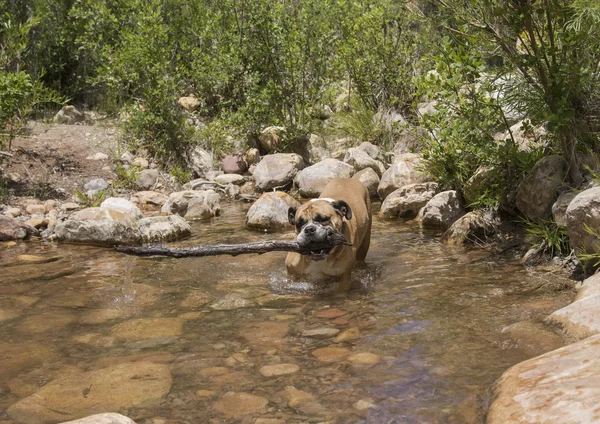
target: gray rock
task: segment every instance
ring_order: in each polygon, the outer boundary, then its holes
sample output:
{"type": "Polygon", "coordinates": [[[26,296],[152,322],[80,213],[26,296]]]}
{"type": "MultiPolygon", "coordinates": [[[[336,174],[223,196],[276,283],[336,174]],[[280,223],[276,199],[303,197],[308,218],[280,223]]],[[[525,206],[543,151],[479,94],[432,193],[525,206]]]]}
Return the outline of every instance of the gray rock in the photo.
{"type": "Polygon", "coordinates": [[[259,150],[255,148],[251,148],[246,151],[244,155],[244,159],[246,163],[248,166],[256,164],[260,161],[260,157],[259,150]]]}
{"type": "Polygon", "coordinates": [[[20,208],[14,207],[10,207],[4,211],[3,214],[10,217],[14,218],[18,217],[22,215],[22,211],[20,208]]]}
{"type": "Polygon", "coordinates": [[[315,134],[310,134],[307,145],[307,149],[309,153],[309,159],[311,164],[319,162],[327,158],[331,158],[331,154],[328,149],[325,140],[322,136],[315,134]]]}
{"type": "Polygon", "coordinates": [[[205,219],[220,215],[220,195],[213,190],[205,190],[201,191],[193,190],[172,193],[169,197],[169,204],[170,213],[177,214],[187,219],[205,219]]]}
{"type": "Polygon", "coordinates": [[[567,174],[567,164],[563,157],[558,155],[551,155],[540,159],[533,168],[531,172],[520,184],[518,188],[517,195],[516,204],[519,211],[532,220],[548,218],[551,214],[553,205],[558,195],[557,188],[563,184],[567,174]]]}
{"type": "Polygon", "coordinates": [[[222,162],[222,169],[225,174],[242,174],[247,171],[248,165],[245,159],[240,155],[227,155],[222,162]]]}
{"type": "Polygon", "coordinates": [[[225,185],[229,184],[240,185],[244,183],[245,179],[242,175],[236,174],[230,173],[232,174],[225,174],[215,177],[214,181],[219,184],[225,185]]]}
{"type": "Polygon", "coordinates": [[[86,192],[87,196],[92,196],[103,190],[106,190],[109,186],[108,182],[101,178],[99,178],[91,180],[84,185],[84,189],[86,192]]]}
{"type": "Polygon", "coordinates": [[[286,130],[282,127],[274,126],[270,126],[262,130],[259,136],[259,144],[262,149],[265,153],[271,153],[276,151],[279,147],[281,134],[286,130]]]}
{"type": "Polygon", "coordinates": [[[510,127],[510,133],[507,131],[503,133],[497,134],[493,137],[498,141],[509,139],[512,136],[519,150],[525,152],[530,152],[531,150],[543,147],[548,144],[548,139],[547,132],[544,125],[532,126],[529,120],[523,120],[510,127]]]}
{"type": "Polygon", "coordinates": [[[138,221],[138,225],[144,242],[153,242],[178,240],[190,236],[192,231],[190,226],[183,218],[178,215],[171,215],[169,216],[159,216],[143,218],[138,221]]]}
{"type": "Polygon", "coordinates": [[[354,173],[354,168],[347,164],[338,160],[330,158],[304,169],[297,174],[294,180],[294,184],[298,189],[301,196],[308,197],[318,197],[328,182],[337,178],[350,178],[354,173]]]}
{"type": "Polygon", "coordinates": [[[75,106],[67,105],[62,108],[54,117],[54,122],[61,124],[74,124],[79,122],[83,122],[85,120],[85,116],[83,112],[79,111],[75,106]]]}
{"type": "Polygon", "coordinates": [[[463,201],[455,190],[440,192],[428,201],[420,215],[421,222],[426,226],[441,228],[445,229],[449,227],[458,219],[466,214],[463,201]]]}
{"type": "Polygon", "coordinates": [[[381,206],[380,215],[385,218],[399,218],[410,219],[416,217],[420,209],[424,207],[430,199],[432,199],[437,189],[437,183],[418,183],[408,185],[396,190],[386,197],[381,206]]]}
{"type": "Polygon", "coordinates": [[[13,218],[4,215],[0,215],[0,241],[6,241],[26,239],[32,235],[37,235],[38,231],[33,227],[13,218]]]}
{"type": "Polygon", "coordinates": [[[380,182],[380,178],[374,170],[370,168],[366,168],[358,172],[351,177],[357,179],[362,182],[369,192],[369,193],[372,198],[378,196],[377,191],[380,182]]]}
{"type": "Polygon", "coordinates": [[[379,196],[383,200],[390,194],[397,189],[410,184],[421,183],[427,182],[432,180],[420,168],[422,164],[422,156],[418,154],[407,153],[398,156],[390,168],[386,170],[382,176],[378,189],[379,196]]]}
{"type": "Polygon", "coordinates": [[[110,197],[103,201],[100,207],[117,211],[128,215],[131,219],[135,221],[143,218],[143,213],[138,207],[128,200],[123,198],[110,197]]]}
{"type": "Polygon", "coordinates": [[[134,194],[138,200],[140,204],[145,205],[161,206],[165,204],[169,197],[161,193],[153,191],[141,191],[134,194]]]}
{"type": "Polygon", "coordinates": [[[499,221],[497,216],[493,213],[488,211],[479,210],[470,212],[457,219],[443,235],[442,240],[452,245],[461,245],[468,243],[481,244],[498,232],[499,221]]]}
{"type": "Polygon", "coordinates": [[[374,159],[364,150],[357,148],[349,148],[344,158],[344,162],[354,167],[355,170],[358,171],[368,168],[373,169],[380,177],[385,171],[385,165],[380,161],[374,159]]]}
{"type": "Polygon", "coordinates": [[[55,228],[55,232],[59,240],[65,242],[101,245],[136,244],[141,241],[141,233],[136,223],[129,215],[115,210],[104,208],[87,208],[72,214],[66,221],[57,223],[55,228]]]}
{"type": "Polygon", "coordinates": [[[136,182],[136,186],[141,190],[148,190],[154,186],[158,180],[159,174],[158,169],[144,169],[139,175],[136,182]]]}
{"type": "Polygon", "coordinates": [[[246,218],[246,225],[251,228],[261,229],[278,230],[291,227],[288,220],[288,209],[291,207],[299,207],[300,205],[295,199],[286,193],[278,191],[279,192],[271,192],[263,193],[259,199],[252,205],[248,211],[246,218]]]}
{"type": "Polygon", "coordinates": [[[594,233],[600,234],[600,187],[596,187],[580,192],[571,202],[567,208],[566,215],[567,228],[572,248],[576,250],[582,249],[588,253],[600,252],[600,241],[594,233]],[[592,233],[588,232],[586,228],[590,229],[592,233]]]}
{"type": "Polygon", "coordinates": [[[363,151],[369,155],[370,157],[376,161],[385,162],[385,157],[383,153],[379,147],[369,142],[363,142],[356,148],[359,150],[363,151]]]}
{"type": "Polygon", "coordinates": [[[301,156],[294,154],[274,154],[264,156],[261,161],[257,164],[253,175],[256,184],[256,188],[260,191],[267,191],[279,187],[284,187],[289,185],[293,182],[294,178],[299,171],[304,168],[304,162],[301,156]]]}
{"type": "Polygon", "coordinates": [[[553,218],[557,225],[562,227],[566,227],[567,223],[566,212],[568,207],[571,202],[578,194],[574,192],[566,192],[559,195],[556,201],[552,207],[552,214],[553,218]]]}
{"type": "Polygon", "coordinates": [[[133,420],[123,415],[116,413],[101,413],[78,419],[71,421],[60,423],[63,424],[136,424],[133,420]]]}
{"type": "Polygon", "coordinates": [[[199,146],[195,146],[188,151],[187,156],[188,165],[194,172],[198,177],[202,177],[206,176],[208,172],[214,168],[214,163],[212,154],[203,149],[199,146]]]}
{"type": "Polygon", "coordinates": [[[463,190],[463,195],[467,204],[471,204],[485,194],[485,191],[488,187],[490,182],[492,182],[495,176],[495,170],[493,167],[485,166],[480,166],[464,185],[463,190]]]}
{"type": "Polygon", "coordinates": [[[495,385],[492,404],[487,413],[487,424],[506,424],[537,423],[544,424],[567,423],[595,423],[600,421],[600,413],[597,406],[600,401],[600,372],[600,334],[553,351],[518,364],[506,371],[495,385]]]}

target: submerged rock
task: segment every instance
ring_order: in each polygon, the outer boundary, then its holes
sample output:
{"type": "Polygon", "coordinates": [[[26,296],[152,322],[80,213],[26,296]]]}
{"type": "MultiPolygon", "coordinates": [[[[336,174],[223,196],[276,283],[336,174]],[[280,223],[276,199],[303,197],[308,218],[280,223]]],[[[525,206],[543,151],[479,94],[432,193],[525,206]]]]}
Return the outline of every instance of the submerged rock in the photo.
{"type": "Polygon", "coordinates": [[[214,411],[232,419],[240,419],[246,416],[262,415],[267,412],[268,399],[248,393],[240,392],[227,392],[212,406],[214,411]]]}
{"type": "Polygon", "coordinates": [[[295,364],[275,364],[273,365],[265,365],[259,369],[259,373],[265,377],[272,377],[291,374],[298,372],[301,368],[295,364]]]}
{"type": "Polygon", "coordinates": [[[184,320],[177,318],[140,318],[126,321],[116,325],[111,328],[111,335],[119,339],[134,340],[142,340],[157,337],[167,337],[182,335],[184,320]]]}
{"type": "Polygon", "coordinates": [[[270,229],[279,230],[290,227],[288,215],[288,211],[290,207],[298,207],[301,205],[295,199],[285,192],[277,191],[264,193],[261,196],[249,209],[246,218],[246,225],[251,228],[264,229],[270,229]]]}
{"type": "Polygon", "coordinates": [[[591,423],[600,421],[600,413],[598,406],[600,399],[600,334],[518,364],[507,370],[496,384],[493,402],[487,414],[487,424],[538,423],[542,424],[569,423],[591,423]]]}

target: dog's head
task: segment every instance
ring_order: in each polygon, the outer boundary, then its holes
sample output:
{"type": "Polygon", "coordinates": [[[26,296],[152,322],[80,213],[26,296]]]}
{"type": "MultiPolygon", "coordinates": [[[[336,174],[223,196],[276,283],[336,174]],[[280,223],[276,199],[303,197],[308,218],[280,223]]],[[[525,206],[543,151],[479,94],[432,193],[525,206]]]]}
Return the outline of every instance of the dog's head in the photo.
{"type": "MultiPolygon", "coordinates": [[[[327,242],[327,238],[335,232],[342,233],[344,219],[350,220],[352,217],[352,211],[348,204],[343,200],[323,199],[314,199],[297,208],[290,207],[288,211],[289,222],[296,227],[297,236],[296,240],[301,247],[306,247],[310,248],[310,244],[323,244],[327,242]]],[[[318,261],[326,258],[333,249],[325,249],[317,251],[311,252],[311,259],[318,261]]]]}

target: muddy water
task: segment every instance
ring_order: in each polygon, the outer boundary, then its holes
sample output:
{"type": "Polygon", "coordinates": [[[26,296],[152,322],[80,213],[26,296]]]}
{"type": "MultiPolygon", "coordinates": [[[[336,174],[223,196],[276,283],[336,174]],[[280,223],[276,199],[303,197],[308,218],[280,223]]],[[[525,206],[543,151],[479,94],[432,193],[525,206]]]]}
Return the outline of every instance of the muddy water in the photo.
{"type": "MultiPolygon", "coordinates": [[[[102,248],[33,243],[0,249],[0,368],[0,423],[11,422],[5,410],[58,377],[136,361],[148,361],[168,365],[173,384],[166,398],[149,406],[119,409],[139,423],[255,422],[251,417],[280,418],[278,422],[395,423],[480,422],[491,384],[510,366],[537,354],[538,340],[516,341],[501,331],[508,325],[524,320],[537,320],[569,302],[573,293],[530,289],[558,279],[557,275],[527,271],[510,258],[489,257],[487,253],[443,246],[436,234],[422,231],[419,226],[375,219],[368,265],[355,270],[353,290],[349,294],[319,293],[307,283],[288,280],[283,267],[285,252],[254,256],[172,259],[127,257],[102,248]],[[234,405],[231,419],[219,399],[228,391],[252,393],[268,400],[267,406],[234,405]],[[296,364],[300,370],[286,375],[265,377],[263,365],[296,364]],[[308,394],[309,402],[290,398],[284,389],[290,385],[308,394]],[[150,325],[130,326],[141,318],[155,318],[150,325]],[[352,327],[346,340],[333,339],[352,327]],[[342,348],[334,351],[318,351],[326,347],[342,348]]],[[[223,216],[206,223],[195,223],[195,237],[180,245],[257,241],[291,236],[249,232],[243,227],[247,206],[230,205],[223,216]]]]}

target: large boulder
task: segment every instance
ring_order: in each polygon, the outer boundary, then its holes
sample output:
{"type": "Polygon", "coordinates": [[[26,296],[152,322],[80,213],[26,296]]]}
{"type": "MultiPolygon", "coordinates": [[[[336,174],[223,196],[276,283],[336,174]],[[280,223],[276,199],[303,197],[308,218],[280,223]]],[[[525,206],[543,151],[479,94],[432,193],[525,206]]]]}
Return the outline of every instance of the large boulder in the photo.
{"type": "Polygon", "coordinates": [[[163,206],[163,212],[177,214],[187,219],[205,219],[220,215],[220,195],[213,190],[187,190],[185,191],[172,193],[169,197],[169,201],[163,206]]]}
{"type": "Polygon", "coordinates": [[[0,215],[0,241],[6,241],[26,239],[32,235],[38,234],[38,232],[35,228],[20,221],[11,217],[4,215],[0,215]]]}
{"type": "Polygon", "coordinates": [[[437,183],[418,183],[408,185],[396,190],[386,197],[381,206],[380,215],[385,218],[398,218],[411,219],[417,216],[419,212],[435,194],[437,187],[437,183]]]}
{"type": "Polygon", "coordinates": [[[246,217],[246,225],[251,228],[261,229],[276,230],[283,229],[290,225],[288,218],[288,209],[291,207],[298,207],[301,205],[296,200],[285,192],[278,191],[263,193],[261,196],[249,209],[246,217]]]}
{"type": "Polygon", "coordinates": [[[54,121],[59,124],[73,124],[85,121],[85,116],[83,112],[79,111],[75,106],[71,105],[67,105],[62,108],[54,117],[54,121]]]}
{"type": "Polygon", "coordinates": [[[279,148],[281,135],[286,130],[282,127],[274,126],[270,126],[262,130],[259,136],[259,145],[262,150],[266,153],[270,153],[275,152],[279,148]]]}
{"type": "Polygon", "coordinates": [[[144,242],[148,242],[169,241],[176,240],[190,236],[192,231],[190,226],[180,215],[170,215],[168,216],[158,216],[143,218],[138,221],[138,225],[144,242]]]}
{"type": "Polygon", "coordinates": [[[558,155],[550,155],[541,159],[536,163],[531,172],[520,184],[517,192],[516,205],[519,211],[524,214],[527,218],[534,220],[547,218],[551,215],[552,207],[558,195],[557,190],[564,182],[564,180],[567,175],[567,163],[563,157],[558,155]]]}
{"type": "Polygon", "coordinates": [[[189,167],[193,170],[196,176],[200,177],[204,177],[208,173],[214,168],[214,162],[212,154],[203,149],[199,146],[195,146],[187,151],[187,159],[189,167]]]}
{"type": "Polygon", "coordinates": [[[600,421],[598,406],[600,402],[600,334],[515,365],[503,374],[495,386],[493,401],[487,413],[487,424],[515,424],[528,423],[545,424],[568,423],[595,423],[600,421]]]}
{"type": "Polygon", "coordinates": [[[463,201],[455,190],[440,192],[432,198],[424,207],[420,214],[420,221],[426,226],[441,228],[445,229],[451,226],[459,218],[466,214],[463,201]]]}
{"type": "Polygon", "coordinates": [[[422,160],[422,156],[418,154],[406,153],[396,157],[395,162],[390,168],[386,170],[382,176],[378,189],[379,196],[383,200],[390,194],[397,189],[410,184],[421,183],[427,182],[432,180],[421,170],[422,160]]]}
{"type": "Polygon", "coordinates": [[[385,171],[385,165],[380,161],[373,159],[365,150],[358,148],[349,148],[344,158],[344,162],[354,167],[355,170],[358,171],[368,168],[373,169],[380,177],[385,171]]]}
{"type": "Polygon", "coordinates": [[[245,173],[248,169],[248,165],[245,160],[243,156],[230,154],[225,157],[222,162],[222,169],[225,174],[241,174],[245,173]]]}
{"type": "Polygon", "coordinates": [[[260,191],[267,191],[279,187],[286,187],[292,183],[297,173],[304,168],[304,161],[300,155],[291,153],[293,154],[274,154],[264,156],[260,162],[256,166],[253,176],[256,184],[256,188],[260,191]]]}
{"type": "Polygon", "coordinates": [[[489,238],[497,234],[499,226],[499,219],[493,212],[479,210],[468,213],[457,219],[443,235],[442,240],[451,245],[461,245],[467,243],[479,244],[483,243],[489,238]]]}
{"type": "Polygon", "coordinates": [[[377,191],[380,182],[380,178],[374,170],[370,168],[366,168],[354,174],[351,178],[358,179],[366,187],[369,193],[372,198],[378,196],[377,191]]]}
{"type": "Polygon", "coordinates": [[[580,340],[595,335],[600,334],[600,302],[600,274],[597,274],[585,280],[580,289],[574,302],[548,316],[547,320],[551,323],[560,325],[570,338],[580,340]]]}
{"type": "Polygon", "coordinates": [[[58,423],[108,411],[119,411],[131,408],[157,408],[171,390],[172,378],[167,365],[141,361],[121,364],[96,370],[61,377],[45,385],[36,393],[19,401],[8,408],[8,414],[13,421],[21,423],[42,424],[58,423]],[[84,395],[81,390],[90,388],[84,395]]]}
{"type": "Polygon", "coordinates": [[[463,196],[467,204],[471,204],[485,194],[486,190],[495,177],[496,172],[493,167],[483,165],[478,167],[474,174],[468,179],[463,188],[463,196]]]}
{"type": "Polygon", "coordinates": [[[566,213],[567,209],[571,202],[578,194],[574,192],[565,192],[560,194],[555,202],[552,207],[552,215],[555,222],[558,226],[565,227],[567,226],[567,222],[566,213]]]}
{"type": "Polygon", "coordinates": [[[134,204],[130,201],[126,199],[122,198],[110,197],[103,201],[100,207],[120,212],[128,216],[133,220],[136,221],[143,218],[143,214],[141,210],[134,204]]]}
{"type": "Polygon", "coordinates": [[[596,234],[600,234],[600,187],[596,187],[583,191],[576,195],[567,208],[566,213],[566,221],[571,247],[577,250],[582,249],[589,253],[596,253],[600,252],[600,240],[596,234]]]}
{"type": "Polygon", "coordinates": [[[308,167],[299,172],[294,179],[294,183],[298,188],[300,195],[307,197],[318,197],[328,182],[337,178],[350,178],[354,173],[354,169],[351,165],[335,159],[330,158],[308,167]]]}
{"type": "Polygon", "coordinates": [[[121,244],[138,244],[141,240],[141,234],[135,220],[125,213],[110,209],[99,207],[87,208],[74,213],[65,221],[56,224],[55,230],[58,240],[71,243],[76,243],[106,245],[111,246],[121,244]]]}

